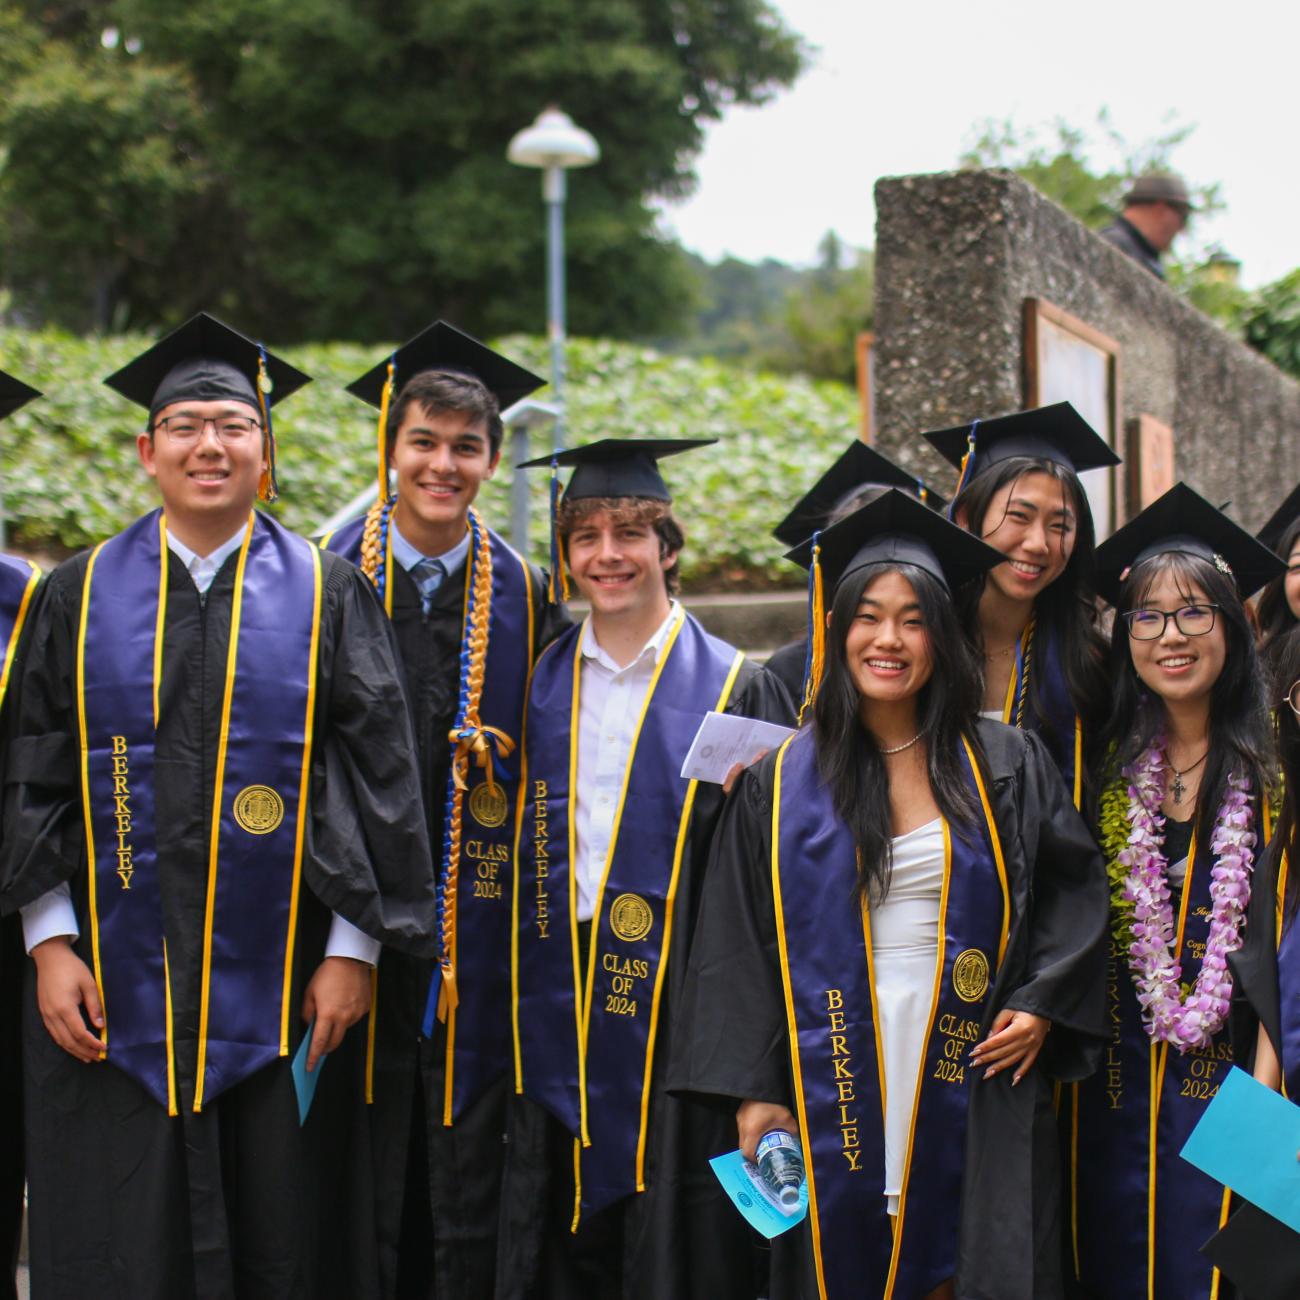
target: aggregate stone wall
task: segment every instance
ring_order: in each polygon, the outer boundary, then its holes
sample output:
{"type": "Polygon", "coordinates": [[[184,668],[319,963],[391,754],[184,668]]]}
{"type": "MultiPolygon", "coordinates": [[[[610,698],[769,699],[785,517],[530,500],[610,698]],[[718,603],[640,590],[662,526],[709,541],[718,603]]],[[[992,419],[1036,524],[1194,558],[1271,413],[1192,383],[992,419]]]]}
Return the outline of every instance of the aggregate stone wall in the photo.
{"type": "Polygon", "coordinates": [[[1023,305],[1026,297],[1044,298],[1119,342],[1120,452],[1125,450],[1129,420],[1148,413],[1175,429],[1175,474],[1216,503],[1231,500],[1233,515],[1252,529],[1261,524],[1300,477],[1300,384],[1227,334],[1152,276],[1009,171],[988,171],[887,178],[876,183],[875,420],[877,445],[942,486],[953,474],[915,434],[1023,408],[1023,305]]]}

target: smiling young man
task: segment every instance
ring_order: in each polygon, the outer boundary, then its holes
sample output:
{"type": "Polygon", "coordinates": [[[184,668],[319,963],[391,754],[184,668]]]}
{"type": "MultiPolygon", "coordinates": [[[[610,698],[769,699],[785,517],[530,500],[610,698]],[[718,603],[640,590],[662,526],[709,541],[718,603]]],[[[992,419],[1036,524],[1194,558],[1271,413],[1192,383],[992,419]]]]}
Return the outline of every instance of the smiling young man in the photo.
{"type": "Polygon", "coordinates": [[[355,382],[349,390],[380,409],[379,499],[366,515],[325,538],[322,544],[359,564],[381,594],[395,630],[415,722],[423,805],[442,896],[437,962],[386,951],[378,975],[372,1117],[384,1286],[387,1295],[489,1300],[494,1289],[497,1220],[510,1067],[508,874],[526,686],[535,657],[568,620],[561,607],[547,601],[545,579],[486,525],[474,504],[480,488],[498,469],[503,433],[501,411],[543,385],[541,379],[444,322],[437,322],[355,382]],[[396,493],[388,494],[390,464],[396,493]]]}
{"type": "Polygon", "coordinates": [[[391,631],[361,575],[252,508],[275,491],[270,407],[308,379],[210,316],[199,315],[106,381],[150,413],[137,450],[164,506],[51,574],[33,615],[7,776],[0,903],[20,910],[32,967],[24,1029],[33,1293],[71,1300],[104,1290],[135,1297],[376,1295],[378,1290],[362,1092],[366,1035],[348,1032],[366,1013],[380,943],[426,952],[434,911],[433,884],[391,631]],[[315,1102],[301,1127],[289,1057],[307,1034],[307,1069],[322,1070],[315,1102]]]}
{"type": "Polygon", "coordinates": [[[755,1295],[747,1229],[716,1183],[707,1160],[735,1144],[726,1118],[669,1097],[663,1085],[675,1005],[710,837],[721,803],[721,789],[681,778],[682,763],[705,712],[726,710],[764,716],[763,697],[779,715],[789,711],[783,689],[758,674],[734,648],[707,634],[677,601],[678,561],[684,539],[656,460],[706,443],[696,440],[602,440],[534,463],[576,466],[556,518],[557,551],[592,610],[586,622],[563,633],[539,659],[529,692],[514,890],[515,948],[513,961],[516,1086],[503,1196],[500,1294],[509,1297],[663,1297],[723,1299],[755,1295]]]}

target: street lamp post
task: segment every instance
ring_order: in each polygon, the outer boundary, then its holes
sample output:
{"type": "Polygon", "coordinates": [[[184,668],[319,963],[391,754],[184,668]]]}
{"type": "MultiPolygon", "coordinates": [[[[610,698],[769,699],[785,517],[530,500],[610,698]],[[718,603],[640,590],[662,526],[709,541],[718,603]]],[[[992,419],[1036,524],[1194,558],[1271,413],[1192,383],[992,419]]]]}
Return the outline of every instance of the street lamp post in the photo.
{"type": "Polygon", "coordinates": [[[564,388],[565,374],[565,319],[564,207],[567,169],[592,165],[599,159],[600,151],[594,138],[578,126],[558,106],[545,109],[530,126],[517,133],[508,145],[507,158],[513,164],[543,169],[543,198],[547,211],[547,295],[548,335],[550,344],[552,400],[556,413],[554,424],[554,445],[558,450],[564,446],[566,417],[564,388]]]}

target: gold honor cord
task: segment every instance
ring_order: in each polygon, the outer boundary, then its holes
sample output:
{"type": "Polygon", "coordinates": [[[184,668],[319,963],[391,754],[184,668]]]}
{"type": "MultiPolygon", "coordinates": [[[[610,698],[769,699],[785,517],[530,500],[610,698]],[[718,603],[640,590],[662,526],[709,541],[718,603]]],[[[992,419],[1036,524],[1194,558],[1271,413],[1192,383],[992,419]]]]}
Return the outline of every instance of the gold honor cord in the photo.
{"type": "Polygon", "coordinates": [[[805,1176],[808,1189],[808,1215],[819,1300],[828,1300],[822,1261],[820,1224],[814,1165],[812,1159],[802,1075],[799,1030],[794,1002],[781,889],[779,857],[781,792],[783,763],[792,738],[784,742],[779,750],[774,773],[772,842],[770,870],[779,958],[791,1049],[792,1081],[797,1106],[801,1142],[809,1157],[805,1162],[805,1176]]]}
{"type": "MultiPolygon", "coordinates": [[[[646,1190],[644,1170],[647,1141],[651,1080],[662,990],[669,960],[677,886],[699,780],[693,779],[689,784],[678,829],[672,871],[664,907],[664,938],[653,990],[644,1072],[636,1162],[636,1186],[638,1193],[646,1190]]],[[[743,652],[737,651],[713,711],[720,713],[725,710],[744,659],[743,652]]]]}
{"type": "MultiPolygon", "coordinates": [[[[281,1004],[280,1056],[289,1055],[289,1035],[290,1003],[298,910],[301,891],[301,872],[309,804],[309,789],[314,733],[320,629],[323,595],[321,551],[313,546],[310,550],[314,584],[312,626],[309,647],[307,690],[304,725],[304,737],[295,840],[281,1004]]],[[[368,1056],[367,1066],[368,1078],[374,1061],[368,1056]]],[[[215,885],[215,848],[213,879],[215,885]]],[[[231,662],[233,683],[234,658],[231,662]]]]}
{"type": "MultiPolygon", "coordinates": [[[[590,1146],[586,1069],[591,1006],[600,918],[603,914],[606,886],[616,850],[629,786],[644,723],[657,688],[685,620],[684,610],[679,609],[654,668],[633,736],[613,821],[610,839],[596,897],[589,943],[585,985],[579,1004],[579,1034],[578,1043],[581,1119],[581,1146],[590,1146]]],[[[575,664],[574,725],[570,743],[571,763],[575,770],[574,782],[570,788],[576,790],[576,763],[577,747],[572,738],[577,736],[578,668],[575,664]]],[[[575,1203],[573,1225],[575,1232],[579,1221],[581,1198],[581,1179],[575,1183],[575,1203]]],[[[571,888],[576,876],[576,858],[570,857],[571,888]]],[[[575,963],[575,986],[580,968],[575,963]]],[[[578,639],[579,654],[582,640],[581,635],[578,639]]],[[[575,907],[575,946],[577,932],[575,907]]],[[[570,820],[571,829],[577,817],[570,820]]]]}
{"type": "Polygon", "coordinates": [[[6,695],[14,658],[29,609],[31,599],[40,580],[42,572],[40,568],[33,564],[19,606],[15,621],[5,651],[3,667],[0,671],[0,705],[2,705],[6,695]]]}

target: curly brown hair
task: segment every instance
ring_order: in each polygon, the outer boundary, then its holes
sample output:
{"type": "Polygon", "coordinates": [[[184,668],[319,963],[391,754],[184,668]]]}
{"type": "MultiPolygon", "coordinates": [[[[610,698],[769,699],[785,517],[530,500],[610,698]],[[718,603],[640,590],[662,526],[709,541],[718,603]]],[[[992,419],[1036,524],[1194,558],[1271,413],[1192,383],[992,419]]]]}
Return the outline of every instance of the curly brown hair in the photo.
{"type": "Polygon", "coordinates": [[[651,526],[659,539],[661,557],[673,552],[676,557],[670,567],[664,571],[667,593],[675,597],[680,591],[679,557],[685,543],[684,531],[672,512],[671,503],[662,500],[634,497],[606,497],[602,498],[583,498],[573,502],[563,501],[559,509],[556,526],[561,541],[567,544],[569,537],[578,525],[597,513],[606,512],[616,524],[628,523],[651,526]]]}

